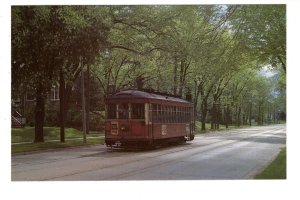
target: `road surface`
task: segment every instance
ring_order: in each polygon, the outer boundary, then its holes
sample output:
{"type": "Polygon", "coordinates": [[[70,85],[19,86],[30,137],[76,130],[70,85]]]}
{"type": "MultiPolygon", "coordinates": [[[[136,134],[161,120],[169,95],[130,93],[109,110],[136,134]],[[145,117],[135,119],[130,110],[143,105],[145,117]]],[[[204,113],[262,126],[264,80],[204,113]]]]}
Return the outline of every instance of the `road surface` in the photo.
{"type": "Polygon", "coordinates": [[[102,145],[98,145],[87,147],[79,147],[68,149],[33,153],[22,155],[15,155],[11,157],[12,181],[27,181],[32,180],[36,181],[73,180],[79,181],[94,180],[209,180],[213,179],[221,180],[250,179],[256,174],[265,168],[278,154],[281,148],[285,147],[286,143],[286,125],[272,125],[274,126],[253,127],[241,129],[197,135],[194,140],[185,144],[170,146],[153,150],[134,151],[124,150],[112,150],[102,145]]]}

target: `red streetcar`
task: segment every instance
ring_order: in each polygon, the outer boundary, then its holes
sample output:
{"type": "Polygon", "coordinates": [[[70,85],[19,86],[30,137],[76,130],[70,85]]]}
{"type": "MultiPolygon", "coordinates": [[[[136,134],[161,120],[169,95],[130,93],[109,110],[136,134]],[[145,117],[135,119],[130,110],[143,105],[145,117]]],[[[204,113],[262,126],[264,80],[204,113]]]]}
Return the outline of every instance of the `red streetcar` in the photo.
{"type": "Polygon", "coordinates": [[[150,147],[164,143],[175,142],[182,142],[189,141],[194,139],[194,129],[193,108],[193,104],[186,100],[162,94],[159,94],[136,90],[125,90],[110,96],[105,100],[106,104],[105,108],[106,112],[105,129],[105,141],[106,145],[111,147],[146,146],[150,147]]]}

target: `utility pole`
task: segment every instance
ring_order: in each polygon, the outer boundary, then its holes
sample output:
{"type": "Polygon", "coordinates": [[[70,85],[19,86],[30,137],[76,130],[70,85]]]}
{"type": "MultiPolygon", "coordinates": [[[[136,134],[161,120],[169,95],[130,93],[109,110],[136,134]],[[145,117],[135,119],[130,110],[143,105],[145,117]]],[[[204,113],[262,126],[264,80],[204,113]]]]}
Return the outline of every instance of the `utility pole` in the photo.
{"type": "Polygon", "coordinates": [[[60,72],[59,77],[60,77],[59,80],[60,81],[59,90],[60,110],[60,142],[64,143],[65,141],[65,82],[63,74],[63,70],[61,67],[59,74],[60,72]]]}
{"type": "Polygon", "coordinates": [[[86,113],[86,134],[89,134],[89,119],[90,103],[90,66],[88,63],[87,68],[87,76],[86,89],[85,87],[86,91],[85,90],[86,94],[86,111],[85,109],[86,113]]]}
{"type": "Polygon", "coordinates": [[[81,71],[81,84],[82,100],[82,110],[83,126],[83,143],[86,143],[86,117],[85,100],[84,83],[84,66],[83,62],[82,57],[80,57],[81,71]]]}

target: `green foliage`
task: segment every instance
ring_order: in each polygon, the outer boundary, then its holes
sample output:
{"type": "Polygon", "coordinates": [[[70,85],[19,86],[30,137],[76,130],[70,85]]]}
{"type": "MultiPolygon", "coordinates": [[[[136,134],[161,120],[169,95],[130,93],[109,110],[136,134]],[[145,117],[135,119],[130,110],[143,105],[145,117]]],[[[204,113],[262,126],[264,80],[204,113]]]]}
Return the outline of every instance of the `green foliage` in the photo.
{"type": "Polygon", "coordinates": [[[73,84],[79,73],[80,69],[78,65],[89,64],[93,62],[96,56],[107,44],[107,36],[109,28],[103,18],[107,12],[107,8],[95,6],[12,6],[12,83],[13,91],[19,93],[24,93],[29,90],[34,91],[36,96],[35,115],[36,137],[36,141],[43,141],[43,128],[45,116],[54,119],[51,115],[46,116],[45,111],[45,97],[47,92],[56,81],[60,80],[61,89],[65,89],[65,85],[73,84]]]}
{"type": "Polygon", "coordinates": [[[52,103],[54,102],[48,102],[47,104],[46,102],[45,115],[45,126],[59,126],[59,107],[58,102],[52,103]]]}
{"type": "MultiPolygon", "coordinates": [[[[285,112],[285,57],[286,25],[285,20],[286,10],[285,5],[184,5],[175,6],[152,5],[148,6],[23,6],[12,8],[12,82],[14,91],[36,88],[36,84],[45,81],[46,85],[57,80],[58,74],[62,71],[66,84],[71,87],[79,73],[82,62],[91,66],[92,76],[97,79],[100,90],[94,91],[99,98],[107,95],[109,85],[115,85],[118,90],[137,87],[136,80],[140,78],[144,79],[144,87],[175,94],[184,97],[188,90],[192,91],[197,115],[204,125],[212,119],[213,114],[211,110],[213,103],[221,104],[222,123],[225,123],[224,108],[229,106],[229,122],[238,125],[249,123],[254,119],[263,123],[264,118],[274,113],[275,108],[285,112]],[[257,71],[267,65],[274,69],[283,69],[273,81],[267,77],[259,75],[257,71]]],[[[71,110],[67,124],[77,127],[81,126],[81,114],[76,110],[71,110]]],[[[102,124],[103,119],[96,116],[91,116],[91,126],[98,129],[102,124]]]]}
{"type": "Polygon", "coordinates": [[[280,68],[286,70],[286,5],[244,5],[239,7],[239,12],[237,12],[236,19],[233,24],[238,30],[241,37],[246,41],[246,45],[252,52],[252,56],[256,55],[258,59],[263,65],[267,64],[271,64],[275,68],[280,68]]]}
{"type": "MultiPolygon", "coordinates": [[[[90,118],[89,123],[89,127],[91,131],[103,131],[104,123],[104,112],[90,112],[89,115],[90,118]]],[[[78,129],[82,129],[82,112],[78,112],[78,110],[76,109],[71,109],[69,112],[69,116],[66,122],[66,125],[69,127],[73,127],[78,129]]]]}

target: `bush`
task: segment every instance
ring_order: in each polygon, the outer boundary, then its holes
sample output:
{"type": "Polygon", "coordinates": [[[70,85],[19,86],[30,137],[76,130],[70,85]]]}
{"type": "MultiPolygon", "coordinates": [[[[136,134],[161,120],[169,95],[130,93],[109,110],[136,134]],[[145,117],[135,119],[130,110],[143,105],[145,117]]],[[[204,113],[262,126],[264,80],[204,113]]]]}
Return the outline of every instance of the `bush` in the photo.
{"type": "MultiPolygon", "coordinates": [[[[58,126],[59,124],[59,102],[46,102],[45,107],[45,114],[44,125],[47,126],[58,126]]],[[[24,114],[25,119],[26,117],[26,125],[33,126],[35,125],[35,102],[27,102],[27,105],[24,114]]]]}
{"type": "Polygon", "coordinates": [[[99,131],[103,131],[104,121],[105,120],[104,117],[104,112],[100,112],[101,111],[97,112],[90,112],[90,117],[89,122],[90,130],[99,131]]]}
{"type": "Polygon", "coordinates": [[[44,125],[47,126],[59,126],[59,103],[57,102],[51,102],[48,104],[46,104],[45,113],[45,118],[44,125]]]}
{"type": "Polygon", "coordinates": [[[35,122],[35,117],[34,106],[29,106],[25,109],[24,114],[25,119],[26,117],[26,125],[33,126],[34,126],[35,122]]]}
{"type": "MultiPolygon", "coordinates": [[[[104,112],[102,111],[95,111],[89,113],[89,129],[92,131],[103,131],[104,121],[104,112]]],[[[82,129],[82,112],[78,110],[72,109],[71,109],[68,114],[68,118],[65,126],[77,128],[78,129],[82,129]]]]}

